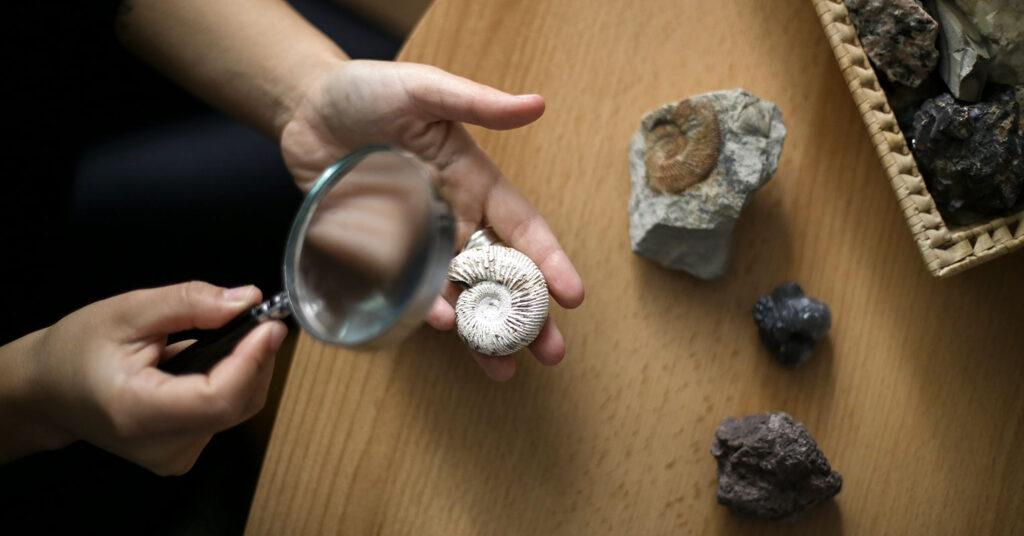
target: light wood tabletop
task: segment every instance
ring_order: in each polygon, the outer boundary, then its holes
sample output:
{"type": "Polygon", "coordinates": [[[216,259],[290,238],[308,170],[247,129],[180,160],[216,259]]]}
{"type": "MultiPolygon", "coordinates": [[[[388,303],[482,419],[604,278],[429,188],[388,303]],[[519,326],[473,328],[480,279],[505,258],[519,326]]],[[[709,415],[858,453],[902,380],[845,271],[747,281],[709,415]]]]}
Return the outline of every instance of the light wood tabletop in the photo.
{"type": "Polygon", "coordinates": [[[1024,254],[1010,255],[945,281],[928,276],[809,1],[557,0],[438,0],[418,26],[401,55],[513,92],[538,92],[547,98],[546,116],[527,128],[505,132],[472,131],[505,173],[544,214],[585,280],[588,298],[579,310],[552,312],[567,340],[568,354],[561,366],[546,368],[523,354],[516,378],[504,384],[490,382],[468,357],[454,334],[422,330],[396,349],[369,354],[324,347],[303,334],[297,346],[246,530],[251,534],[559,535],[564,534],[1024,534],[1024,254]],[[646,110],[698,93],[741,86],[780,105],[789,132],[777,174],[748,207],[738,226],[732,267],[726,276],[712,283],[667,271],[631,253],[628,238],[628,141],[646,110]],[[709,451],[715,427],[725,417],[781,410],[804,422],[845,482],[841,494],[794,525],[738,520],[715,502],[716,469],[709,451]],[[760,345],[749,311],[758,295],[790,279],[832,306],[835,327],[811,361],[793,371],[778,366],[760,345]]]}

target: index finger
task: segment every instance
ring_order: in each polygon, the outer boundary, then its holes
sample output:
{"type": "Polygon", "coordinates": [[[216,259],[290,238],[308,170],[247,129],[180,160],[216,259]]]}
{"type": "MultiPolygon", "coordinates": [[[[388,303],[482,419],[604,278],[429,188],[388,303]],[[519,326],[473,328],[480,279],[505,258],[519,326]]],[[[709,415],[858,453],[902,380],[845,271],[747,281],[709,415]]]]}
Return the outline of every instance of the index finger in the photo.
{"type": "Polygon", "coordinates": [[[452,207],[458,223],[457,243],[463,244],[471,232],[484,221],[491,225],[497,235],[512,247],[522,252],[537,264],[545,278],[552,296],[562,307],[575,308],[582,303],[584,296],[582,280],[546,223],[533,206],[504,179],[497,167],[460,125],[455,124],[441,149],[426,159],[439,167],[442,190],[452,207]]]}

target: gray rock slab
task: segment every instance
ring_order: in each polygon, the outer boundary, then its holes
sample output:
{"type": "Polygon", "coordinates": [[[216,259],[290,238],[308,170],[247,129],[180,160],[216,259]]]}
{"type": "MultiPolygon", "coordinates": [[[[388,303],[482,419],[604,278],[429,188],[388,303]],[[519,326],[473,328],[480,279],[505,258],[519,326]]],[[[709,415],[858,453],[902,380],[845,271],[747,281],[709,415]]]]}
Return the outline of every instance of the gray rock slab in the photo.
{"type": "Polygon", "coordinates": [[[721,136],[718,161],[706,179],[678,193],[668,193],[652,189],[645,164],[648,148],[644,135],[675,110],[677,103],[667,104],[645,115],[630,145],[629,164],[631,179],[631,197],[629,205],[631,247],[634,252],[670,269],[684,271],[702,279],[712,279],[721,276],[728,267],[731,237],[735,223],[754,192],[770,180],[777,167],[786,133],[779,107],[739,88],[694,96],[687,100],[696,105],[711,105],[715,111],[721,136]]]}
{"type": "Polygon", "coordinates": [[[986,39],[992,56],[989,76],[990,80],[1009,85],[1024,85],[1024,0],[956,0],[956,3],[986,39]]]}

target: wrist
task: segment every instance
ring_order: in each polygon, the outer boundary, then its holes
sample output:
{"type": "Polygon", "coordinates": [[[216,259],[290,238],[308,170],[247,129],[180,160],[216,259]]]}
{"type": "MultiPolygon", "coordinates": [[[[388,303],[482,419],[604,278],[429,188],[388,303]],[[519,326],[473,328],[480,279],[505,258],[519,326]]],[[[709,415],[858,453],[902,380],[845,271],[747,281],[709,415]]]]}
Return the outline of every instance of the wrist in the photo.
{"type": "Polygon", "coordinates": [[[309,100],[319,98],[324,86],[324,82],[330,74],[338,70],[350,60],[337,48],[323,51],[321,55],[306,57],[300,65],[296,65],[294,69],[294,76],[288,77],[288,86],[281,91],[280,105],[273,118],[273,131],[275,139],[280,140],[283,130],[296,116],[299,109],[309,100]]]}
{"type": "Polygon", "coordinates": [[[43,329],[27,335],[0,348],[0,429],[4,433],[0,440],[0,464],[35,452],[61,448],[73,442],[73,437],[53,424],[45,415],[49,397],[37,371],[37,348],[47,331],[43,329]]]}

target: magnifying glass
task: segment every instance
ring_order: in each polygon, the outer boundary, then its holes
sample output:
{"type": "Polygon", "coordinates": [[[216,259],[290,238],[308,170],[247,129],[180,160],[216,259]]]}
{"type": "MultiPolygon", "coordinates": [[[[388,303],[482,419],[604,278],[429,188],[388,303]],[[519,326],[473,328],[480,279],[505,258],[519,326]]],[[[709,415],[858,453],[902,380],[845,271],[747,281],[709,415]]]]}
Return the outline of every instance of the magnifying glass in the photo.
{"type": "Polygon", "coordinates": [[[422,322],[435,298],[439,295],[454,251],[454,223],[448,206],[436,190],[435,171],[410,153],[386,146],[370,146],[344,157],[322,173],[300,207],[292,225],[285,250],[283,265],[284,290],[225,325],[209,332],[181,352],[157,367],[174,375],[207,371],[232,351],[237,342],[263,322],[293,316],[303,329],[321,342],[348,347],[375,347],[404,338],[422,322]]]}

